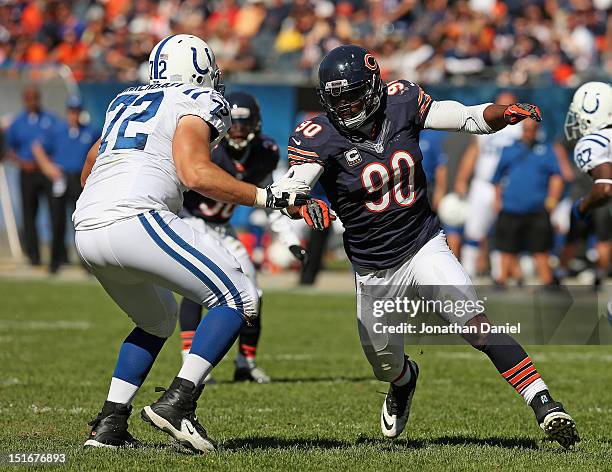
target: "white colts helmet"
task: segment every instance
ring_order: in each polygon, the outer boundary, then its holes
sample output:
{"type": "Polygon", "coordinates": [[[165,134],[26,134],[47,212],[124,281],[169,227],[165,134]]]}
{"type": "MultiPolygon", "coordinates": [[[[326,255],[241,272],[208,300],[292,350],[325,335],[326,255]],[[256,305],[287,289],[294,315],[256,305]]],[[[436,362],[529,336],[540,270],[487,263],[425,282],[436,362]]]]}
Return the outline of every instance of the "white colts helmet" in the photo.
{"type": "Polygon", "coordinates": [[[602,129],[612,124],[612,85],[602,82],[588,82],[577,89],[574,95],[567,114],[565,124],[565,131],[567,139],[571,141],[602,129]]]}
{"type": "Polygon", "coordinates": [[[216,64],[214,53],[208,44],[196,36],[185,34],[167,36],[159,42],[150,53],[149,59],[150,83],[173,82],[179,82],[204,87],[210,87],[223,93],[223,86],[220,81],[220,71],[216,64]]]}

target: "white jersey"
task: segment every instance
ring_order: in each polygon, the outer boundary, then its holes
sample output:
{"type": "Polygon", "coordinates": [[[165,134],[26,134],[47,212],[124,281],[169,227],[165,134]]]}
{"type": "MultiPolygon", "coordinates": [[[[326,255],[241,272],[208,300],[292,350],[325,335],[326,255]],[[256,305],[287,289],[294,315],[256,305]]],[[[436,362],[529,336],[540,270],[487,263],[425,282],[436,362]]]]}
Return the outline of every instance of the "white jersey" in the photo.
{"type": "Polygon", "coordinates": [[[94,166],[76,206],[73,219],[76,230],[85,230],[103,227],[117,221],[152,210],[178,212],[182,206],[182,194],[186,189],[179,180],[172,155],[172,141],[180,118],[187,115],[199,116],[217,130],[216,137],[210,145],[211,149],[223,138],[231,124],[228,104],[221,94],[212,89],[180,83],[163,83],[128,88],[119,94],[109,105],[102,134],[100,149],[94,166]]]}
{"type": "Polygon", "coordinates": [[[476,137],[479,148],[479,154],[475,163],[474,178],[485,181],[490,182],[494,174],[502,154],[504,148],[511,145],[522,137],[522,126],[520,123],[513,126],[507,126],[501,130],[492,134],[479,135],[476,137]]]}
{"type": "Polygon", "coordinates": [[[574,161],[582,173],[587,173],[596,167],[607,162],[612,164],[612,152],[611,148],[612,134],[612,128],[606,128],[582,137],[577,143],[574,149],[574,161]]]}

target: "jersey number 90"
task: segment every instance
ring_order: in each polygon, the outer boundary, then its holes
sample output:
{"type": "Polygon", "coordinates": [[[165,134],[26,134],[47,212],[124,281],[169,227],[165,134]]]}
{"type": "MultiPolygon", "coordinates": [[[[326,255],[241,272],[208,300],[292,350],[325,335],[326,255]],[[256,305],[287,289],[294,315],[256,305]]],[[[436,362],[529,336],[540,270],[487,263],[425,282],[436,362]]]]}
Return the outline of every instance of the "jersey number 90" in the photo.
{"type": "Polygon", "coordinates": [[[414,204],[416,197],[416,192],[414,182],[414,174],[415,162],[412,156],[406,151],[401,150],[395,152],[392,156],[390,162],[390,167],[380,162],[371,163],[365,166],[362,171],[361,178],[363,186],[369,194],[381,192],[381,197],[377,200],[366,201],[365,205],[368,210],[372,212],[381,212],[386,210],[390,206],[392,197],[397,204],[403,207],[409,207],[414,204]]]}

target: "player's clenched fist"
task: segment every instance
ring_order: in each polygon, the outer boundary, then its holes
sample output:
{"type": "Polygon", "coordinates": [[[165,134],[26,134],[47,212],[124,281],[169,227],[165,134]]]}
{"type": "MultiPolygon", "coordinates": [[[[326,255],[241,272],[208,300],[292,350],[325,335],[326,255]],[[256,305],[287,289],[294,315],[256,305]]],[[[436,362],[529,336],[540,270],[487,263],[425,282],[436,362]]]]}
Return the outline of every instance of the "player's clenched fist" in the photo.
{"type": "Polygon", "coordinates": [[[513,125],[518,123],[522,121],[527,118],[530,118],[538,122],[542,121],[541,114],[540,110],[538,106],[532,104],[522,103],[517,103],[508,106],[504,112],[504,119],[507,124],[513,125]]]}
{"type": "Polygon", "coordinates": [[[312,229],[319,230],[323,230],[329,227],[332,221],[336,219],[335,215],[331,213],[327,204],[325,201],[318,199],[309,199],[304,206],[299,207],[298,212],[299,214],[312,229]]]}

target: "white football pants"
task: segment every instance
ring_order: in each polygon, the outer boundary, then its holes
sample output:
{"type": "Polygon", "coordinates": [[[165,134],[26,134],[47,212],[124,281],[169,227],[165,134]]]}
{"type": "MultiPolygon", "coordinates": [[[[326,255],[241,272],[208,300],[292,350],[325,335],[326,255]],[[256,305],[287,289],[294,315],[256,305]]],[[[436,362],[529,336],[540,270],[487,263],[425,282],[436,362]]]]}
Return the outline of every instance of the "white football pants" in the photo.
{"type": "MultiPolygon", "coordinates": [[[[470,278],[447,246],[445,235],[441,232],[428,242],[413,256],[394,268],[382,270],[369,270],[356,267],[356,285],[358,328],[362,347],[377,379],[388,382],[395,380],[401,373],[404,363],[404,334],[398,333],[381,332],[381,327],[397,326],[399,321],[404,322],[409,321],[409,315],[381,315],[374,312],[374,304],[375,300],[387,300],[408,299],[471,301],[474,305],[478,299],[470,278]]],[[[455,312],[436,313],[450,323],[463,325],[479,313],[470,309],[460,315],[455,312]]],[[[422,318],[418,315],[412,319],[419,322],[422,318]]]]}
{"type": "Polygon", "coordinates": [[[255,286],[244,272],[236,259],[221,243],[219,238],[198,231],[169,211],[152,211],[96,229],[76,232],[76,246],[80,256],[107,292],[119,306],[140,328],[151,334],[165,338],[171,335],[176,325],[178,308],[172,292],[175,292],[207,307],[228,306],[239,310],[247,320],[258,315],[258,294],[255,286]]]}

